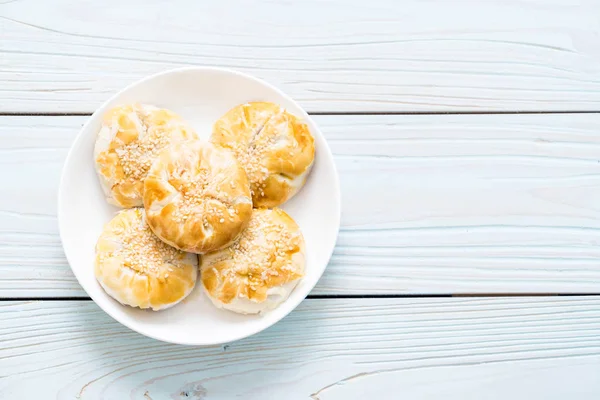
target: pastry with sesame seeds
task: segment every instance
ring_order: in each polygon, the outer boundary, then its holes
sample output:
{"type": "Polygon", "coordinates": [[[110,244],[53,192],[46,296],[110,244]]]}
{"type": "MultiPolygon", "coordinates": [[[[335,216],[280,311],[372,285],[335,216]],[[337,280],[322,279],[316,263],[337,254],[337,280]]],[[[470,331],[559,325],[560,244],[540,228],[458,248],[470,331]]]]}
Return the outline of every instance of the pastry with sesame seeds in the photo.
{"type": "Polygon", "coordinates": [[[168,110],[144,104],[129,104],[112,108],[103,117],[102,125],[97,137],[94,150],[94,158],[97,172],[108,203],[125,208],[142,206],[143,182],[149,168],[159,152],[169,144],[192,139],[198,139],[196,133],[176,114],[168,110]]]}
{"type": "Polygon", "coordinates": [[[190,294],[196,283],[198,272],[198,255],[182,252],[166,244],[156,237],[147,225],[144,210],[139,207],[120,211],[105,227],[96,245],[95,274],[96,278],[107,294],[123,304],[144,309],[160,310],[172,307],[190,294]]]}
{"type": "Polygon", "coordinates": [[[251,102],[234,107],[223,116],[214,124],[211,142],[232,150],[246,171],[250,184],[254,207],[273,207],[283,204],[298,192],[304,184],[313,164],[315,152],[314,139],[307,125],[297,117],[291,114],[277,104],[265,102],[251,102]]]}
{"type": "Polygon", "coordinates": [[[150,169],[144,184],[144,204],[149,225],[156,235],[167,243],[181,250],[200,254],[226,247],[234,241],[246,226],[252,213],[252,203],[249,186],[246,174],[231,152],[207,142],[196,140],[173,145],[162,151],[150,169]]]}
{"type": "Polygon", "coordinates": [[[273,309],[286,300],[304,274],[305,262],[305,242],[299,227],[289,215],[279,208],[272,209],[255,209],[250,220],[248,227],[234,244],[224,249],[201,256],[201,280],[203,289],[215,306],[243,314],[257,314],[273,309]]]}

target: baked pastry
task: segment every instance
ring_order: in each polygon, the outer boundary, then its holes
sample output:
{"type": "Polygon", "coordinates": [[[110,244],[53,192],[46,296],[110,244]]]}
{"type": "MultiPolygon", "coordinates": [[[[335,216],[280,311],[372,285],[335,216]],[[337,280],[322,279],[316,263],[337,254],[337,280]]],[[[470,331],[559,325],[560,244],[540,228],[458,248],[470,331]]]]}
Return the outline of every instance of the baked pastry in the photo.
{"type": "Polygon", "coordinates": [[[248,227],[234,244],[227,248],[203,255],[201,259],[201,280],[204,290],[215,306],[239,313],[248,314],[260,313],[274,308],[286,300],[303,275],[305,266],[305,242],[299,227],[291,217],[281,209],[255,209],[250,220],[248,227]]]}
{"type": "Polygon", "coordinates": [[[246,226],[252,212],[252,202],[246,174],[231,152],[199,140],[172,145],[161,152],[147,175],[144,186],[144,205],[146,209],[148,223],[155,234],[167,243],[181,250],[197,253],[202,253],[219,249],[230,244],[246,226]]]}
{"type": "Polygon", "coordinates": [[[144,210],[140,208],[134,208],[121,211],[105,226],[96,246],[95,275],[99,283],[110,296],[123,304],[144,309],[162,310],[175,305],[191,293],[196,281],[198,272],[198,259],[197,255],[180,251],[160,241],[149,228],[146,222],[144,210]]]}
{"type": "Polygon", "coordinates": [[[306,124],[276,104],[265,102],[253,102],[240,105],[230,110],[214,124],[211,142],[232,150],[246,171],[250,184],[254,207],[275,207],[285,202],[298,192],[305,182],[314,161],[314,139],[306,124]]]}
{"type": "Polygon", "coordinates": [[[97,137],[94,150],[95,163],[99,178],[106,197],[109,203],[125,208],[142,206],[143,182],[149,168],[159,152],[169,144],[186,140],[198,138],[196,134],[178,115],[168,110],[157,108],[153,106],[140,104],[130,104],[113,108],[104,115],[102,125],[97,137]]]}

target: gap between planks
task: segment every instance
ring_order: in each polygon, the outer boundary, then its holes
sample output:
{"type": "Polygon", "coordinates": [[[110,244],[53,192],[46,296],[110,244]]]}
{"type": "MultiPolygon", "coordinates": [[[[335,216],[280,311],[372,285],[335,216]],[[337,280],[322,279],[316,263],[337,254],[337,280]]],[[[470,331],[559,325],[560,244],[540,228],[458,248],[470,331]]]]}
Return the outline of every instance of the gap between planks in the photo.
{"type": "MultiPolygon", "coordinates": [[[[333,295],[310,295],[305,298],[308,299],[387,299],[410,298],[463,298],[467,297],[472,298],[486,298],[509,297],[565,297],[600,296],[600,293],[501,293],[479,294],[466,294],[397,294],[393,295],[385,294],[375,294],[371,295],[355,294],[333,295]]],[[[0,302],[19,301],[91,301],[91,297],[66,297],[12,297],[0,298],[0,302]]]]}
{"type": "MultiPolygon", "coordinates": [[[[550,114],[595,114],[600,113],[600,110],[580,110],[582,111],[564,110],[534,111],[525,111],[510,110],[506,111],[400,111],[396,112],[392,111],[367,111],[363,112],[359,111],[352,112],[323,111],[307,112],[311,115],[326,116],[361,116],[398,115],[527,115],[550,114]]],[[[0,112],[0,117],[24,117],[29,116],[33,117],[50,116],[91,116],[93,113],[87,112],[0,112]]]]}

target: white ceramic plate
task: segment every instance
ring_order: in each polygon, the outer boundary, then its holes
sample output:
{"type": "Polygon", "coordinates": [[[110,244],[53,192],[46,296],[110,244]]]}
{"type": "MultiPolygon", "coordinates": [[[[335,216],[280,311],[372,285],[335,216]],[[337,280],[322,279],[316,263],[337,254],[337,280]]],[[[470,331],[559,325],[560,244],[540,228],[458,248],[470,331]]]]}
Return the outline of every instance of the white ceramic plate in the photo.
{"type": "Polygon", "coordinates": [[[90,118],[82,129],[71,148],[63,169],[58,198],[58,214],[60,234],[65,253],[71,267],[80,284],[97,304],[112,317],[124,325],[147,336],[163,341],[193,345],[206,345],[223,343],[241,339],[263,330],[277,322],[295,308],[309,293],[323,273],[332,254],[340,224],[340,205],[339,182],[330,150],[318,127],[300,106],[284,93],[264,82],[247,75],[225,69],[193,67],[173,70],[151,76],[129,86],[104,103],[90,118]],[[315,138],[316,160],[306,184],[296,196],[282,206],[299,224],[306,240],[307,254],[306,274],[287,300],[276,309],[262,315],[241,315],[214,307],[208,298],[202,293],[199,281],[191,295],[181,303],[167,310],[156,312],[124,306],[107,295],[96,281],[93,271],[96,241],[104,226],[118,210],[106,203],[94,168],[93,149],[97,132],[100,128],[102,115],[112,106],[134,102],[146,103],[170,109],[183,116],[197,131],[201,137],[208,139],[214,122],[230,108],[247,101],[271,101],[281,105],[294,114],[303,117],[315,138]]]}

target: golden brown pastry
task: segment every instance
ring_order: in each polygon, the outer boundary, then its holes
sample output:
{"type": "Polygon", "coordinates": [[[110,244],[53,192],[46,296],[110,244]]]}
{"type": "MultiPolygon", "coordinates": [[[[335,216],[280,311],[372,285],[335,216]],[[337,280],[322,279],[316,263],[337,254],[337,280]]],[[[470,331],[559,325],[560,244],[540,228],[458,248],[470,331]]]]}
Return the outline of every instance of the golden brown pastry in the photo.
{"type": "Polygon", "coordinates": [[[145,179],[144,200],[148,222],[154,233],[167,243],[184,251],[199,253],[217,250],[230,244],[246,226],[252,212],[252,203],[246,174],[231,152],[208,143],[197,140],[173,145],[161,152],[145,179]]]}
{"type": "Polygon", "coordinates": [[[203,255],[201,259],[201,280],[205,291],[215,306],[244,314],[255,314],[274,308],[286,300],[304,273],[305,261],[305,242],[299,227],[292,218],[281,209],[255,209],[250,220],[248,227],[234,244],[224,249],[203,255]]]}
{"type": "Polygon", "coordinates": [[[232,150],[246,171],[250,184],[254,207],[275,207],[285,202],[298,192],[304,184],[313,164],[315,151],[314,139],[306,124],[276,104],[264,102],[253,102],[240,105],[230,110],[214,124],[211,142],[232,150]]]}
{"type": "Polygon", "coordinates": [[[166,244],[157,238],[148,227],[143,208],[134,208],[121,211],[105,226],[96,246],[95,275],[99,283],[110,296],[123,304],[144,309],[160,310],[173,306],[190,294],[196,282],[198,271],[198,259],[197,255],[180,251],[166,244]]]}
{"type": "Polygon", "coordinates": [[[102,125],[97,137],[94,150],[94,157],[97,171],[106,197],[109,203],[125,208],[142,206],[143,181],[152,163],[160,151],[169,144],[197,138],[196,133],[176,114],[168,110],[142,104],[130,104],[113,108],[104,115],[102,125]]]}

